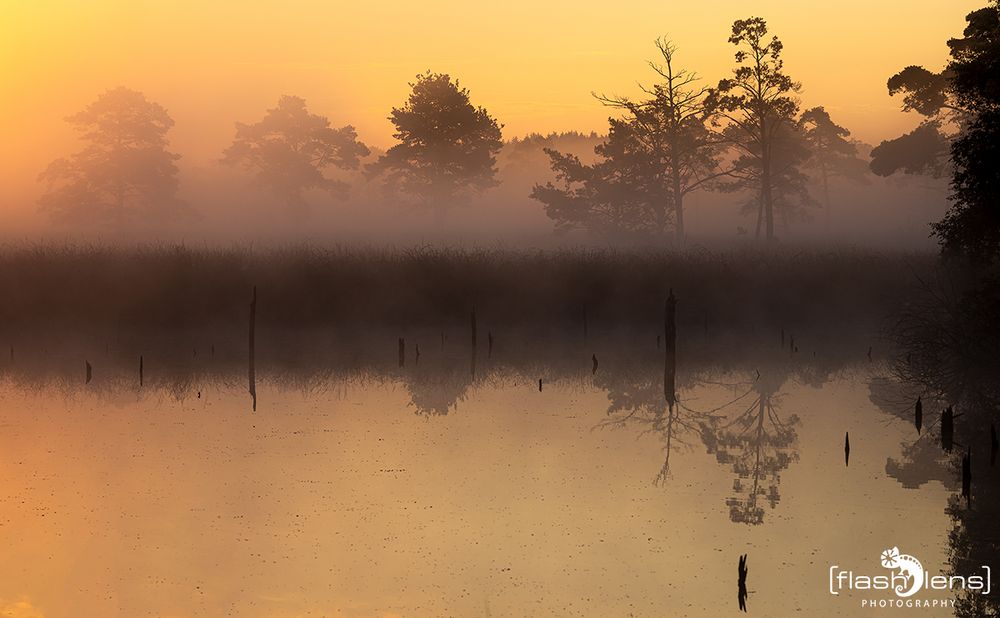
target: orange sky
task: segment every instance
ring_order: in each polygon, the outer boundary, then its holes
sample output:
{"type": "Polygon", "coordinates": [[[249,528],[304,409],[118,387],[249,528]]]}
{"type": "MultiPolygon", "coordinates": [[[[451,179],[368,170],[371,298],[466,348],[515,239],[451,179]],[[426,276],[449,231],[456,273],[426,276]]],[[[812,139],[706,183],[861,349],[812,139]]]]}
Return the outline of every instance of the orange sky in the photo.
{"type": "Polygon", "coordinates": [[[341,2],[326,0],[256,0],[252,2],[185,0],[162,2],[127,0],[4,0],[0,6],[0,136],[0,199],[8,209],[36,195],[35,176],[48,161],[74,147],[72,131],[62,119],[84,106],[104,90],[121,84],[140,90],[166,107],[177,123],[171,135],[174,150],[184,155],[183,166],[211,164],[232,137],[234,120],[254,121],[284,93],[305,96],[311,108],[339,124],[354,123],[362,140],[380,147],[392,142],[387,112],[406,97],[408,79],[426,69],[454,74],[504,125],[507,138],[534,131],[603,130],[608,112],[590,97],[591,90],[632,94],[636,82],[652,79],[643,61],[654,58],[653,39],[665,33],[680,46],[679,61],[713,82],[730,69],[733,49],[726,41],[732,20],[760,14],[786,43],[786,69],[804,84],[803,104],[824,105],[860,138],[876,143],[916,124],[885,94],[885,78],[909,63],[939,68],[947,58],[946,39],[961,32],[965,13],[984,4],[984,0],[844,0],[828,2],[717,0],[713,3],[642,0],[630,3],[518,0],[490,3],[432,0],[421,2],[341,2]]]}

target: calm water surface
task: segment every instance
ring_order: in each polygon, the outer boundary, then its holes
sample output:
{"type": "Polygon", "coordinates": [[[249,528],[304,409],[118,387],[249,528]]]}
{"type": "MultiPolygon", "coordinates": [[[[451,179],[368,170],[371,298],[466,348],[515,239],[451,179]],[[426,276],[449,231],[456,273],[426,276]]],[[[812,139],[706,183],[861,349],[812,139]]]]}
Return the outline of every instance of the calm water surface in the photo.
{"type": "MultiPolygon", "coordinates": [[[[907,394],[885,378],[880,364],[860,358],[823,372],[769,357],[753,367],[719,363],[683,377],[673,410],[664,403],[662,371],[616,367],[608,360],[592,375],[588,353],[581,371],[542,380],[548,370],[460,369],[330,378],[303,383],[260,376],[258,412],[251,414],[244,377],[189,379],[181,387],[95,379],[90,385],[6,380],[0,386],[0,616],[18,618],[243,616],[264,618],[319,617],[723,616],[737,614],[737,558],[748,554],[749,615],[856,616],[863,593],[830,596],[827,575],[832,564],[880,575],[879,553],[892,546],[918,556],[931,573],[947,570],[949,518],[944,511],[955,482],[932,437],[917,438],[907,394]],[[845,465],[844,441],[850,432],[850,465],[845,465]]],[[[946,591],[923,597],[948,599],[946,591]]]]}

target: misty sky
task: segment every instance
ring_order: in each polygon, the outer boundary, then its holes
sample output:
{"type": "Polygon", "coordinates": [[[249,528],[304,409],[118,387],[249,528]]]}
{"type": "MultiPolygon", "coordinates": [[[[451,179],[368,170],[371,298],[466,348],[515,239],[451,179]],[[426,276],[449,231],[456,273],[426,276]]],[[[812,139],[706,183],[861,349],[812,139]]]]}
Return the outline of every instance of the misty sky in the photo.
{"type": "Polygon", "coordinates": [[[939,69],[947,58],[946,39],[961,33],[966,13],[982,4],[980,0],[852,0],[813,2],[721,0],[716,6],[659,0],[620,4],[514,0],[490,5],[454,1],[410,2],[348,2],[277,0],[241,2],[94,0],[88,2],[5,0],[0,28],[0,56],[4,86],[0,92],[0,130],[2,134],[0,180],[8,215],[32,205],[39,190],[35,177],[48,161],[76,149],[74,132],[63,120],[110,87],[123,85],[140,90],[166,107],[177,123],[170,135],[173,150],[183,155],[182,169],[213,164],[233,137],[233,121],[255,121],[285,93],[305,96],[312,110],[329,116],[335,125],[354,123],[363,142],[377,146],[391,145],[391,127],[385,115],[407,95],[407,81],[426,69],[450,73],[471,89],[474,103],[485,105],[504,125],[505,139],[535,131],[605,130],[607,113],[590,95],[592,90],[631,94],[637,81],[650,82],[652,74],[643,63],[655,57],[652,40],[665,33],[680,46],[680,63],[698,71],[710,84],[728,73],[734,49],[726,40],[733,19],[759,14],[785,43],[787,72],[804,84],[803,105],[823,105],[859,138],[875,144],[917,124],[918,119],[902,113],[885,91],[885,79],[909,63],[939,69]]]}

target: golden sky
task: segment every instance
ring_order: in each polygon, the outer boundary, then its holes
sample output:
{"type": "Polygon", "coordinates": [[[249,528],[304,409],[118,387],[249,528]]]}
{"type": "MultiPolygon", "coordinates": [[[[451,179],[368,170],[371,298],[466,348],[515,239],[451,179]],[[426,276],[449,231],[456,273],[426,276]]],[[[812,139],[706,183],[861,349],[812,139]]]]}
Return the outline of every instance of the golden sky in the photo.
{"type": "Polygon", "coordinates": [[[492,4],[453,0],[344,2],[325,0],[217,0],[0,0],[0,134],[1,200],[8,203],[24,191],[35,192],[34,177],[48,161],[74,147],[72,129],[62,120],[109,88],[122,85],[138,89],[165,106],[177,123],[171,135],[174,150],[184,155],[183,166],[211,164],[232,138],[234,120],[254,121],[283,94],[303,95],[313,111],[327,115],[337,124],[354,123],[364,142],[382,147],[392,142],[387,112],[406,97],[408,80],[425,69],[451,73],[470,89],[475,103],[484,105],[503,123],[505,138],[536,131],[603,130],[608,112],[589,96],[592,90],[628,94],[653,77],[643,62],[654,57],[653,39],[665,34],[679,45],[679,61],[713,83],[728,72],[734,50],[726,41],[733,19],[762,15],[786,44],[786,68],[804,85],[803,104],[826,106],[836,119],[867,141],[876,143],[916,124],[885,92],[885,79],[908,63],[940,68],[947,56],[946,39],[962,32],[965,13],[984,4],[984,0],[842,0],[830,2],[716,0],[712,3],[642,0],[628,3],[612,2],[511,0],[492,4]]]}

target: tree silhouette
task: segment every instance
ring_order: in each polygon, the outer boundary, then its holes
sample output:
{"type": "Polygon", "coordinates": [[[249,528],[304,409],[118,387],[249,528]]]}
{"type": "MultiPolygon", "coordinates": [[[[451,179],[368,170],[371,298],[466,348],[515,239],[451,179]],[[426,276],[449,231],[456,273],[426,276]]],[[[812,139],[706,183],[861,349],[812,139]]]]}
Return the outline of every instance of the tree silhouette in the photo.
{"type": "Polygon", "coordinates": [[[925,175],[938,178],[944,175],[948,165],[949,137],[942,132],[938,121],[929,121],[923,123],[914,130],[895,139],[884,141],[872,150],[870,168],[875,175],[886,177],[900,171],[914,175],[925,175]]]}
{"type": "Polygon", "coordinates": [[[1000,189],[1000,70],[1000,3],[991,1],[989,6],[968,13],[963,37],[948,41],[951,60],[943,71],[936,73],[919,66],[909,66],[891,78],[887,84],[890,95],[903,94],[902,110],[919,112],[926,120],[917,130],[894,140],[885,142],[872,151],[872,170],[879,175],[889,175],[901,169],[910,173],[927,173],[940,176],[951,167],[952,205],[943,220],[933,225],[934,232],[946,251],[961,253],[982,261],[990,261],[1000,255],[1000,216],[995,197],[1000,189]],[[944,154],[950,151],[950,157],[946,162],[944,154]]]}
{"type": "Polygon", "coordinates": [[[996,203],[1000,191],[1000,75],[1000,2],[968,14],[963,38],[948,41],[952,59],[949,65],[955,98],[968,117],[966,124],[951,146],[951,159],[954,169],[952,180],[952,205],[943,220],[933,226],[946,250],[965,254],[983,262],[1000,258],[1000,206],[996,203]]]}
{"type": "Polygon", "coordinates": [[[799,120],[805,139],[812,151],[807,164],[818,172],[822,187],[827,226],[829,226],[831,218],[831,202],[829,190],[829,178],[838,176],[858,182],[865,182],[866,162],[860,158],[856,144],[849,140],[850,131],[834,122],[824,107],[815,107],[804,111],[799,120]]]}
{"type": "MultiPolygon", "coordinates": [[[[769,181],[772,216],[781,223],[783,232],[787,234],[793,221],[802,221],[809,218],[808,209],[817,205],[809,190],[809,178],[802,169],[811,158],[810,146],[802,129],[798,124],[789,124],[774,131],[769,141],[769,181]]],[[[760,163],[763,156],[758,150],[759,144],[749,143],[739,149],[732,167],[726,174],[733,180],[720,183],[720,189],[727,191],[750,191],[751,197],[742,207],[742,214],[755,216],[755,238],[759,238],[765,229],[766,205],[761,187],[763,182],[763,168],[760,163]]],[[[741,130],[734,126],[728,126],[723,133],[731,136],[735,143],[741,139],[741,130]]]]}
{"type": "Polygon", "coordinates": [[[757,169],[755,173],[743,177],[752,179],[760,206],[760,213],[766,239],[770,242],[774,239],[775,183],[780,171],[775,169],[774,146],[776,141],[782,139],[781,132],[793,130],[799,103],[794,96],[801,87],[784,73],[781,56],[783,45],[776,35],[767,40],[767,24],[762,18],[754,17],[734,22],[729,42],[739,48],[735,55],[736,65],[732,78],[720,80],[717,88],[710,93],[708,104],[713,106],[726,124],[725,133],[748,163],[757,169]]]}
{"type": "Polygon", "coordinates": [[[233,143],[224,153],[223,163],[240,166],[254,174],[255,181],[284,199],[289,206],[304,208],[303,191],[313,188],[322,189],[342,198],[349,188],[345,182],[329,178],[323,172],[328,168],[357,169],[361,158],[371,153],[358,139],[354,127],[348,125],[335,130],[327,118],[309,112],[304,99],[292,96],[282,96],[275,108],[269,109],[262,120],[253,124],[236,123],[236,136],[233,143]]]}
{"type": "Polygon", "coordinates": [[[944,128],[962,122],[963,113],[956,103],[951,83],[952,77],[948,69],[937,74],[919,66],[908,66],[887,80],[887,88],[890,96],[902,95],[902,110],[908,112],[913,111],[924,117],[923,123],[914,130],[895,139],[884,141],[872,151],[871,169],[876,174],[886,177],[901,170],[905,173],[942,177],[948,168],[948,143],[953,136],[944,128]]]}
{"type": "Polygon", "coordinates": [[[38,176],[48,187],[40,202],[41,208],[58,221],[74,225],[121,225],[138,220],[161,219],[175,215],[184,207],[176,196],[178,186],[176,161],[180,156],[168,151],[166,134],[174,124],[164,107],[149,100],[140,92],[121,87],[105,92],[83,110],[67,119],[81,134],[86,146],[74,155],[54,161],[38,176]]]}
{"type": "Polygon", "coordinates": [[[663,63],[649,63],[662,81],[642,90],[649,96],[640,102],[618,96],[595,95],[602,103],[626,111],[626,118],[610,120],[609,140],[594,150],[603,160],[591,166],[584,166],[576,159],[557,152],[547,151],[564,188],[557,188],[551,184],[535,187],[531,196],[545,204],[547,212],[562,229],[578,226],[605,233],[624,231],[662,235],[672,226],[678,245],[684,240],[684,197],[718,177],[718,144],[704,124],[711,110],[705,106],[707,90],[694,85],[698,78],[694,73],[675,67],[676,47],[664,38],[655,42],[663,63]]]}
{"type": "Polygon", "coordinates": [[[457,197],[469,192],[479,192],[498,185],[496,178],[496,156],[502,148],[501,125],[482,107],[474,107],[470,100],[469,92],[446,74],[432,73],[427,71],[410,84],[412,91],[405,105],[393,109],[389,117],[395,128],[394,138],[400,141],[367,168],[370,176],[383,176],[388,187],[416,197],[425,205],[431,206],[440,213],[457,197]]]}
{"type": "Polygon", "coordinates": [[[650,158],[639,134],[639,126],[625,119],[611,119],[609,133],[605,142],[595,147],[595,152],[601,159],[593,165],[584,165],[577,156],[545,148],[558,184],[535,185],[530,196],[543,203],[546,214],[554,221],[558,232],[581,229],[609,238],[661,238],[669,231],[672,213],[668,207],[669,193],[667,178],[658,162],[650,158]]]}

